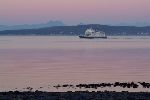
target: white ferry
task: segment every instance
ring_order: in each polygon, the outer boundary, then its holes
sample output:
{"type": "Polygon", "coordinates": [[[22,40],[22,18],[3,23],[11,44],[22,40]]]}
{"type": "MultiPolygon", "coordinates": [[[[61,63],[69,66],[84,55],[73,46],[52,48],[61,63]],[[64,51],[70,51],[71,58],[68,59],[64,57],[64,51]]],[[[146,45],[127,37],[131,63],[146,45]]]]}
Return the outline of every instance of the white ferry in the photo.
{"type": "Polygon", "coordinates": [[[82,38],[92,39],[97,38],[101,38],[106,39],[107,37],[105,33],[106,32],[99,31],[97,32],[91,28],[92,29],[88,29],[86,30],[84,35],[80,35],[79,37],[82,38]]]}

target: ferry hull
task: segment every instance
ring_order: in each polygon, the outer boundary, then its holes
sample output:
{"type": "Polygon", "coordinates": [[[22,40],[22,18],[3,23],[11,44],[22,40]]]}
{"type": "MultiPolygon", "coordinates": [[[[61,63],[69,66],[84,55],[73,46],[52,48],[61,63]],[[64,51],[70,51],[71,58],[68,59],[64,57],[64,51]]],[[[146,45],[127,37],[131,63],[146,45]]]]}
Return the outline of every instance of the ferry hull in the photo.
{"type": "Polygon", "coordinates": [[[107,37],[91,37],[83,36],[79,36],[79,38],[92,39],[99,38],[103,39],[107,39],[107,37]]]}

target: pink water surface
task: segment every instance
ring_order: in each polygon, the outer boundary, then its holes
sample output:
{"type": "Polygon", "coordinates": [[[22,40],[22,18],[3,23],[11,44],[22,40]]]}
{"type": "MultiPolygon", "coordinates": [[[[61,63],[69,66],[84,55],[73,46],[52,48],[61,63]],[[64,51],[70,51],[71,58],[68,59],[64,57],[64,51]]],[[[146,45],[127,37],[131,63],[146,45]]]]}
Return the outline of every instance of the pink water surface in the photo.
{"type": "Polygon", "coordinates": [[[134,39],[136,38],[130,39],[115,39],[111,38],[107,40],[81,40],[76,37],[0,37],[0,89],[4,90],[8,90],[10,89],[28,87],[26,86],[38,87],[50,84],[58,83],[62,84],[65,83],[74,83],[72,84],[81,83],[103,82],[128,81],[145,81],[149,82],[150,72],[150,39],[134,39]]]}

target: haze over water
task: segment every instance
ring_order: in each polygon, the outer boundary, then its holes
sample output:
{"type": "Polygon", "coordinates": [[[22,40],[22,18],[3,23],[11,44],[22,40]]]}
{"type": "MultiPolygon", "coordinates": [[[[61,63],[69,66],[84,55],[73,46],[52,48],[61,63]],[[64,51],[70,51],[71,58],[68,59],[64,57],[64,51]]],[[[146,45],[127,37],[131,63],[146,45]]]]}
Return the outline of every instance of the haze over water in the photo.
{"type": "Polygon", "coordinates": [[[56,83],[56,84],[71,83],[75,84],[78,83],[83,83],[104,82],[112,82],[119,81],[123,82],[134,81],[145,81],[149,82],[150,70],[150,37],[142,38],[138,37],[111,37],[108,39],[79,39],[78,37],[66,36],[7,36],[2,36],[0,39],[0,90],[8,90],[16,88],[23,88],[29,86],[34,87],[38,87],[56,83]]]}

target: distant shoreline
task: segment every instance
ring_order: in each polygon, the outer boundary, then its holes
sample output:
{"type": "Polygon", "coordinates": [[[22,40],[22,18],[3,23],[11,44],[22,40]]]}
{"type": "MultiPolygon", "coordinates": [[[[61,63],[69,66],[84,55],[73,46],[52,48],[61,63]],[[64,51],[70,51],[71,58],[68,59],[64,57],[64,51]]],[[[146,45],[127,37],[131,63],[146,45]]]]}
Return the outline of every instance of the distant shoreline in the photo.
{"type": "Polygon", "coordinates": [[[8,30],[0,31],[0,36],[5,35],[21,35],[30,36],[34,35],[33,36],[37,35],[42,36],[63,36],[61,35],[66,36],[77,36],[85,33],[85,30],[89,29],[87,28],[92,28],[97,31],[101,31],[105,32],[107,36],[150,36],[150,26],[141,27],[131,26],[112,26],[108,25],[92,24],[88,24],[90,25],[85,25],[69,26],[57,26],[41,28],[32,29],[28,29],[12,30],[8,30]]]}

